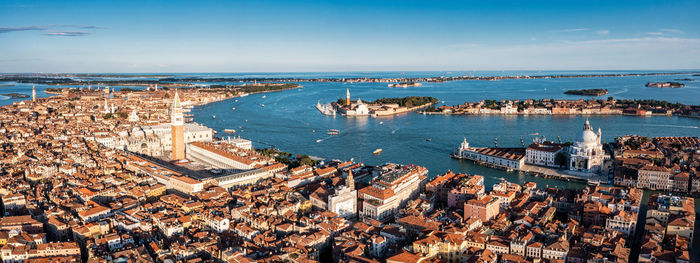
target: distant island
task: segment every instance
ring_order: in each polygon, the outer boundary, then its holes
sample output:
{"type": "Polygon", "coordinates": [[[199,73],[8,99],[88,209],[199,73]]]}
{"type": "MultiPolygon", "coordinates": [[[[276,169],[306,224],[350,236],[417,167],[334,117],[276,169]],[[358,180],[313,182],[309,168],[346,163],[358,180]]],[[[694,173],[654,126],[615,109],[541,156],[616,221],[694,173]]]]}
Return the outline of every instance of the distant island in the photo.
{"type": "Polygon", "coordinates": [[[361,116],[370,116],[374,117],[385,116],[389,116],[409,112],[428,107],[438,102],[438,98],[430,97],[411,96],[399,98],[383,98],[368,102],[364,102],[360,99],[355,100],[351,100],[350,91],[347,89],[345,98],[340,98],[334,102],[323,104],[319,101],[315,107],[323,114],[335,116],[337,114],[350,117],[361,116]]]}
{"type": "Polygon", "coordinates": [[[684,78],[680,79],[673,79],[676,81],[694,81],[693,79],[687,78],[684,78]]]}
{"type": "Polygon", "coordinates": [[[544,79],[577,78],[620,77],[649,76],[664,76],[693,74],[697,76],[699,72],[689,72],[627,73],[603,74],[564,74],[542,75],[518,75],[484,76],[467,75],[459,76],[436,76],[414,77],[387,77],[383,78],[375,77],[331,78],[307,78],[285,77],[212,77],[214,78],[176,76],[172,75],[100,74],[0,74],[0,81],[12,81],[20,83],[29,83],[51,85],[71,85],[75,86],[90,85],[129,86],[146,86],[157,85],[165,87],[195,86],[193,83],[230,82],[329,82],[356,83],[398,83],[399,87],[419,84],[419,82],[435,82],[477,80],[487,81],[517,79],[544,79]],[[116,80],[94,79],[90,78],[122,78],[116,80]]]}
{"type": "Polygon", "coordinates": [[[685,86],[685,84],[678,82],[674,82],[668,81],[670,82],[650,82],[645,85],[647,87],[666,88],[680,88],[685,86]]]}
{"type": "Polygon", "coordinates": [[[29,98],[29,95],[18,93],[8,93],[6,94],[0,94],[0,95],[8,97],[12,99],[16,99],[29,98]]]}
{"type": "Polygon", "coordinates": [[[563,94],[572,95],[576,95],[595,96],[599,96],[603,95],[608,94],[608,90],[606,89],[582,89],[580,90],[568,90],[563,94]]]}

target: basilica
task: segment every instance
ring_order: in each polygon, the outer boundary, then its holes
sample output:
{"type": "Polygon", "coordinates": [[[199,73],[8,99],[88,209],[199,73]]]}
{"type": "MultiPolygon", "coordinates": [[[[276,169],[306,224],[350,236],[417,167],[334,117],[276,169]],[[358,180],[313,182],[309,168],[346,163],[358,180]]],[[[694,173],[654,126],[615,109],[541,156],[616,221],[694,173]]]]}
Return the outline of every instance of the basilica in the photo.
{"type": "Polygon", "coordinates": [[[593,129],[588,120],[586,120],[583,129],[579,138],[573,145],[569,147],[569,166],[570,170],[588,173],[599,173],[601,172],[604,161],[610,157],[605,154],[601,140],[602,135],[599,127],[597,133],[593,131],[593,129]]]}

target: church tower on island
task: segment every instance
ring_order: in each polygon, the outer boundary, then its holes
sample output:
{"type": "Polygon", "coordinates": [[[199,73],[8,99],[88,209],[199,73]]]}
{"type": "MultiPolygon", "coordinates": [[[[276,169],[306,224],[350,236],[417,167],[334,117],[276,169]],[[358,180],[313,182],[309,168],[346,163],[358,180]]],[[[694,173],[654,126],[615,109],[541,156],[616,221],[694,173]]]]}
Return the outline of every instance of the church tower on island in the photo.
{"type": "Polygon", "coordinates": [[[346,106],[350,106],[350,95],[349,88],[347,88],[346,91],[346,97],[345,104],[346,106]]]}
{"type": "Polygon", "coordinates": [[[171,112],[172,146],[172,160],[174,161],[186,159],[185,158],[184,127],[184,119],[183,110],[179,96],[178,91],[176,90],[172,105],[171,112]]]}

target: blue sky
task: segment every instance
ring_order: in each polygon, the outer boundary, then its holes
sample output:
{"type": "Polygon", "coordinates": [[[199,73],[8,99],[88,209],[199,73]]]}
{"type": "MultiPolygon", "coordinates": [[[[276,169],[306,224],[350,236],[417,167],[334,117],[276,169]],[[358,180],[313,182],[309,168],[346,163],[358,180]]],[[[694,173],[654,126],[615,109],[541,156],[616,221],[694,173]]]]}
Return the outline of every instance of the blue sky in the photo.
{"type": "Polygon", "coordinates": [[[588,69],[700,69],[700,1],[399,1],[41,1],[23,1],[1,0],[0,5],[0,72],[190,72],[351,71],[466,70],[565,70],[588,69]]]}

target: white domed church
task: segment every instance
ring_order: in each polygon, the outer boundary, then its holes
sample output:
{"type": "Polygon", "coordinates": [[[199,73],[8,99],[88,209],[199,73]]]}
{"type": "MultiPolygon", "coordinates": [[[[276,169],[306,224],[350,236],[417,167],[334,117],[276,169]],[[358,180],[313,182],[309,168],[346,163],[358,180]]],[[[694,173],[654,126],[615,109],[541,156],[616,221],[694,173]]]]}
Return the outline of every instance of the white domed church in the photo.
{"type": "Polygon", "coordinates": [[[584,127],[579,139],[569,148],[570,160],[570,170],[588,173],[599,173],[601,170],[606,156],[602,146],[601,139],[602,135],[599,127],[597,134],[594,132],[588,120],[585,121],[584,127]]]}

